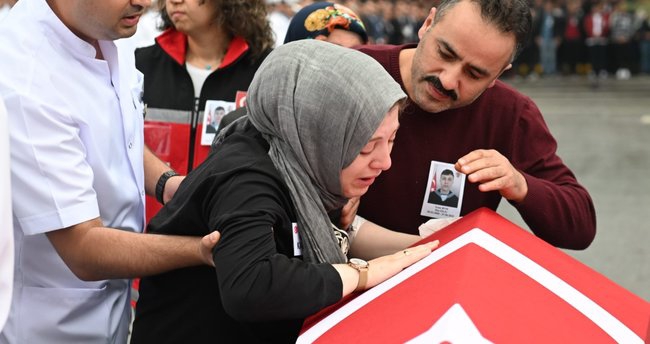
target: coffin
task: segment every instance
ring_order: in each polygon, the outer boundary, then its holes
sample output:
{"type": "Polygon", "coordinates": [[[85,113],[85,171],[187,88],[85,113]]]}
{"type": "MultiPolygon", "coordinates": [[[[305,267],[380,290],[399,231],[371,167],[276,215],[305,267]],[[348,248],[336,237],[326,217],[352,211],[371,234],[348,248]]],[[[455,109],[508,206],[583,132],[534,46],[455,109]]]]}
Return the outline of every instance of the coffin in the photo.
{"type": "Polygon", "coordinates": [[[306,320],[297,343],[573,343],[646,343],[650,341],[650,303],[633,294],[587,266],[490,210],[484,208],[476,211],[422,241],[440,240],[440,246],[428,257],[381,284],[360,294],[354,294],[327,308],[306,320]]]}

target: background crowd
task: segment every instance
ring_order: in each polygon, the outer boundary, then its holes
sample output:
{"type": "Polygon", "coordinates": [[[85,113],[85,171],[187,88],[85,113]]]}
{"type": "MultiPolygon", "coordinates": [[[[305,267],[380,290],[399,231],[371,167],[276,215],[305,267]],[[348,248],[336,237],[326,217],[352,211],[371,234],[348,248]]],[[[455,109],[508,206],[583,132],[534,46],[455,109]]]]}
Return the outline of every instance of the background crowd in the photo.
{"type": "MultiPolygon", "coordinates": [[[[514,63],[514,68],[506,73],[504,77],[525,77],[531,80],[550,75],[585,75],[595,78],[606,79],[610,74],[618,79],[627,79],[634,74],[650,74],[650,21],[649,17],[650,1],[644,0],[629,1],[619,0],[531,0],[531,12],[534,20],[532,37],[528,45],[514,63]]],[[[365,25],[370,44],[405,44],[418,42],[417,31],[421,26],[431,7],[436,6],[438,0],[345,0],[336,2],[348,7],[358,14],[365,25]]],[[[270,21],[275,32],[279,32],[275,46],[282,44],[284,33],[292,16],[301,8],[313,2],[296,0],[267,0],[270,21]]],[[[142,45],[150,45],[153,41],[153,32],[142,45]]],[[[155,21],[143,21],[143,26],[151,26],[155,21]]],[[[143,34],[153,30],[138,30],[143,34]]]]}
{"type": "MultiPolygon", "coordinates": [[[[534,20],[532,37],[528,46],[515,62],[515,67],[506,76],[528,76],[533,79],[538,76],[559,74],[566,75],[575,74],[605,77],[609,74],[615,74],[618,79],[627,79],[633,74],[641,73],[646,74],[650,73],[650,24],[648,18],[648,10],[650,2],[617,0],[606,1],[596,0],[531,0],[531,12],[534,20]]],[[[401,44],[418,42],[417,31],[431,7],[436,5],[437,1],[423,0],[348,0],[340,2],[359,14],[366,26],[371,44],[401,44]]]]}
{"type": "MultiPolygon", "coordinates": [[[[634,74],[650,74],[650,21],[648,15],[650,0],[531,0],[531,10],[534,20],[534,31],[529,45],[515,62],[513,69],[503,76],[510,77],[526,77],[531,80],[548,75],[587,75],[603,79],[611,75],[619,79],[627,79],[634,74]]],[[[426,17],[430,8],[437,4],[437,0],[345,0],[336,2],[348,7],[358,14],[365,24],[370,44],[395,44],[418,43],[417,31],[426,17]]],[[[309,0],[266,0],[269,7],[269,18],[274,31],[280,33],[276,39],[276,46],[281,44],[291,18],[299,9],[313,2],[309,0]]],[[[156,11],[152,11],[142,19],[136,38],[141,46],[151,45],[155,36],[161,32],[156,29],[156,11]]],[[[16,0],[0,0],[0,21],[4,15],[16,0]]]]}
{"type": "MultiPolygon", "coordinates": [[[[533,80],[539,76],[560,74],[565,75],[575,74],[597,76],[604,78],[611,74],[620,79],[627,79],[633,74],[650,74],[650,24],[648,18],[648,10],[650,2],[617,0],[606,1],[594,0],[531,0],[531,12],[534,20],[532,37],[529,44],[515,62],[515,67],[505,76],[526,76],[533,80]]],[[[366,26],[371,44],[400,44],[417,42],[417,30],[421,25],[429,10],[438,1],[422,0],[406,0],[402,1],[380,0],[349,0],[340,2],[359,14],[366,26]]]]}

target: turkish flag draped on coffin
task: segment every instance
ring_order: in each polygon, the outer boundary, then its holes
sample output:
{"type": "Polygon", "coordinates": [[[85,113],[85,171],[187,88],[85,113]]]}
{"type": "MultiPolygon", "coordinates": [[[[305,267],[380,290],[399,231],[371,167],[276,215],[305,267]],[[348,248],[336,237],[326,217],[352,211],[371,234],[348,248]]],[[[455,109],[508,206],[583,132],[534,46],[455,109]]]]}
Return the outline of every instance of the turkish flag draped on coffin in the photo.
{"type": "Polygon", "coordinates": [[[650,341],[650,304],[588,267],[490,210],[483,208],[472,213],[422,241],[440,240],[440,247],[426,258],[383,283],[361,294],[353,295],[307,319],[298,343],[523,343],[642,343],[650,341]]]}

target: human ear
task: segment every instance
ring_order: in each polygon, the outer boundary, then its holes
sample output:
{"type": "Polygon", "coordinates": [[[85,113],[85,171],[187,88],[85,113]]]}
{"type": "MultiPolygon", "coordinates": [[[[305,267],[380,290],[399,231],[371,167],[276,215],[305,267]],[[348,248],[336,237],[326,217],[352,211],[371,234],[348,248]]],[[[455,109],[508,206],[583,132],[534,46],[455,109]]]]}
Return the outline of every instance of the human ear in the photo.
{"type": "Polygon", "coordinates": [[[508,64],[494,80],[489,84],[488,88],[490,88],[494,86],[496,82],[497,79],[506,71],[512,68],[512,64],[508,64]]]}
{"type": "Polygon", "coordinates": [[[436,8],[432,7],[430,10],[429,14],[421,27],[418,32],[418,38],[419,36],[420,40],[433,24],[435,15],[436,13],[436,8]]]}

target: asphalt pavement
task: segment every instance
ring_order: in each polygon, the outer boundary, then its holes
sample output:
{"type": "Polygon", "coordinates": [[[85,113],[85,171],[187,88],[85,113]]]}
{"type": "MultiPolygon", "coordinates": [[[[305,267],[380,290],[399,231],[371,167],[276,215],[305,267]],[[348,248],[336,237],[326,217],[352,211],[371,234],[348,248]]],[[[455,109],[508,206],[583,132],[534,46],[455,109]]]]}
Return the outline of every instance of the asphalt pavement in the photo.
{"type": "MultiPolygon", "coordinates": [[[[616,80],[612,78],[600,81],[597,88],[585,77],[546,77],[535,80],[519,79],[508,79],[504,80],[532,98],[540,108],[549,127],[558,142],[558,154],[575,173],[579,182],[589,190],[595,205],[597,220],[597,235],[591,246],[583,251],[563,250],[567,253],[645,300],[650,302],[650,213],[650,76],[636,76],[629,80],[616,80]]],[[[527,227],[515,209],[506,202],[502,202],[497,212],[523,227],[527,227]]]]}

